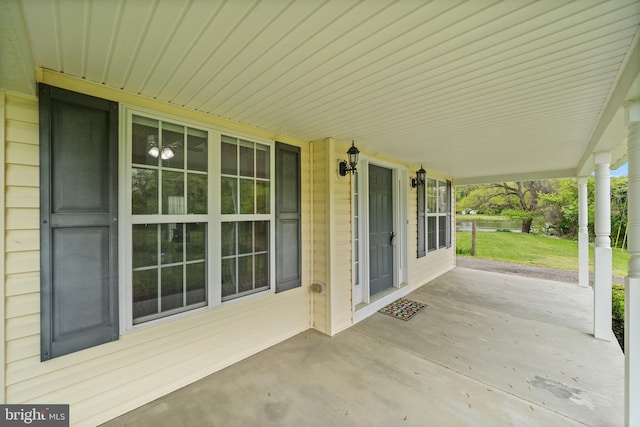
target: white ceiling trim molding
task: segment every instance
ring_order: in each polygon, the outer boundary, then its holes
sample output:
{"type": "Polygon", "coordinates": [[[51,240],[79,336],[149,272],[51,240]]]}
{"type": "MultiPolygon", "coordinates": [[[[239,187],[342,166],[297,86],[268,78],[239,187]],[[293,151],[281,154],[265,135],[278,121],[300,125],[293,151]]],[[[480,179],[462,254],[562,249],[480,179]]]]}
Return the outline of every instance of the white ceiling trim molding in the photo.
{"type": "Polygon", "coordinates": [[[495,175],[476,177],[457,179],[455,179],[455,185],[484,184],[490,183],[507,182],[527,181],[560,178],[572,178],[576,176],[574,169],[568,169],[564,170],[546,171],[539,172],[517,173],[502,175],[495,175]]]}
{"type": "MultiPolygon", "coordinates": [[[[620,144],[626,144],[626,131],[617,129],[607,129],[611,126],[617,127],[624,126],[624,120],[614,120],[616,115],[624,114],[625,101],[630,98],[634,98],[638,95],[630,92],[640,73],[640,31],[637,31],[629,49],[611,92],[589,139],[589,142],[583,154],[575,174],[577,176],[589,176],[594,168],[593,153],[597,151],[615,151],[620,144]],[[611,141],[606,137],[615,134],[620,134],[621,131],[624,135],[622,139],[611,141]]],[[[613,159],[619,167],[624,161],[626,154],[623,158],[613,159]]]]}
{"type": "Polygon", "coordinates": [[[35,95],[36,91],[35,68],[29,43],[21,6],[18,0],[4,0],[0,4],[0,87],[12,91],[35,95]]]}

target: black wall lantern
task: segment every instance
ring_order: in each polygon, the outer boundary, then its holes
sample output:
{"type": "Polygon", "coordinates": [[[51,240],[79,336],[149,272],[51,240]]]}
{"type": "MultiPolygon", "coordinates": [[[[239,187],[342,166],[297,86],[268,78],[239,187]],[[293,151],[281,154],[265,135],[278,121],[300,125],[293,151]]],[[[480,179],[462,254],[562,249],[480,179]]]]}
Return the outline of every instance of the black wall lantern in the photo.
{"type": "Polygon", "coordinates": [[[421,168],[417,171],[416,172],[416,177],[411,179],[411,188],[415,188],[419,185],[424,185],[424,184],[426,180],[426,172],[421,164],[421,168]]]}
{"type": "Polygon", "coordinates": [[[352,145],[347,152],[349,160],[348,161],[344,160],[339,163],[339,172],[340,176],[346,176],[348,172],[355,174],[359,155],[359,151],[352,140],[352,145]]]}

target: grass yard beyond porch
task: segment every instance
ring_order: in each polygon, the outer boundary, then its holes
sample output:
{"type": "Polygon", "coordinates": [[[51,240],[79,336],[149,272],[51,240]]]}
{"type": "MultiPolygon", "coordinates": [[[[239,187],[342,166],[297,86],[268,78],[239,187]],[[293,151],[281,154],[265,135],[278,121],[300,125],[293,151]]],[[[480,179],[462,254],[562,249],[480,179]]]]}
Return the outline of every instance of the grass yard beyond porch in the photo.
{"type": "MultiPolygon", "coordinates": [[[[524,264],[534,266],[571,271],[578,271],[578,242],[574,241],[523,233],[501,232],[477,232],[476,237],[476,256],[480,258],[524,264]]],[[[622,277],[627,276],[629,255],[627,250],[612,249],[613,259],[613,276],[622,277]]],[[[471,243],[471,232],[456,232],[457,240],[456,244],[459,253],[465,254],[470,253],[471,243]]],[[[590,271],[593,272],[593,246],[589,246],[590,271]]]]}

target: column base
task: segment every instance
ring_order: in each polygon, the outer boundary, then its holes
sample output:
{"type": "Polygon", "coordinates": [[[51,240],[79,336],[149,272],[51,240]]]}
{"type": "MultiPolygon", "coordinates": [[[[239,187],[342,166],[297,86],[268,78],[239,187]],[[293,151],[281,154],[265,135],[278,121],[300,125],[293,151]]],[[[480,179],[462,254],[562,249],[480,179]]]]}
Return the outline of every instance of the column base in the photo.
{"type": "Polygon", "coordinates": [[[594,336],[599,339],[610,341],[615,339],[612,329],[612,249],[609,247],[595,247],[594,286],[594,336]]]}

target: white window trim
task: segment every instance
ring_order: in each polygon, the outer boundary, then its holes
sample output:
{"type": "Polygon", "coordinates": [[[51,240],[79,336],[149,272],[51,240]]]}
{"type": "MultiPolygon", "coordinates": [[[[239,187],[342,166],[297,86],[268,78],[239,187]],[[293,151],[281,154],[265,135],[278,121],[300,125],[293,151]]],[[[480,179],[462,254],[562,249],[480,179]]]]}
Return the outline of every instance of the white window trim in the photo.
{"type": "MultiPolygon", "coordinates": [[[[446,234],[444,245],[440,246],[440,238],[439,217],[445,217],[445,224],[447,215],[446,206],[444,212],[439,212],[440,189],[443,185],[446,193],[447,189],[447,180],[434,177],[427,176],[424,188],[425,194],[425,234],[426,254],[447,249],[446,234]],[[430,179],[436,182],[436,202],[437,212],[428,212],[428,183],[430,179]],[[428,217],[436,218],[436,228],[435,233],[436,241],[436,245],[434,249],[429,249],[429,224],[428,217]]],[[[451,203],[452,194],[448,194],[448,203],[451,203]]]]}
{"type": "Polygon", "coordinates": [[[181,117],[163,113],[142,107],[121,103],[119,113],[119,128],[120,146],[118,163],[119,217],[118,243],[119,271],[119,309],[120,333],[124,334],[195,315],[220,307],[239,303],[266,295],[275,293],[275,248],[275,141],[253,136],[181,117]],[[178,222],[172,215],[156,215],[138,216],[134,221],[131,211],[131,122],[134,114],[200,129],[208,133],[209,148],[208,153],[208,214],[193,215],[193,219],[207,222],[207,306],[201,307],[134,325],[132,309],[132,224],[150,222],[157,223],[178,222]],[[269,261],[270,287],[262,291],[222,302],[220,266],[221,255],[220,248],[220,225],[222,221],[242,221],[250,219],[243,215],[225,215],[224,219],[220,212],[220,146],[222,134],[270,146],[270,214],[252,215],[251,221],[266,220],[270,221],[269,261]]]}

